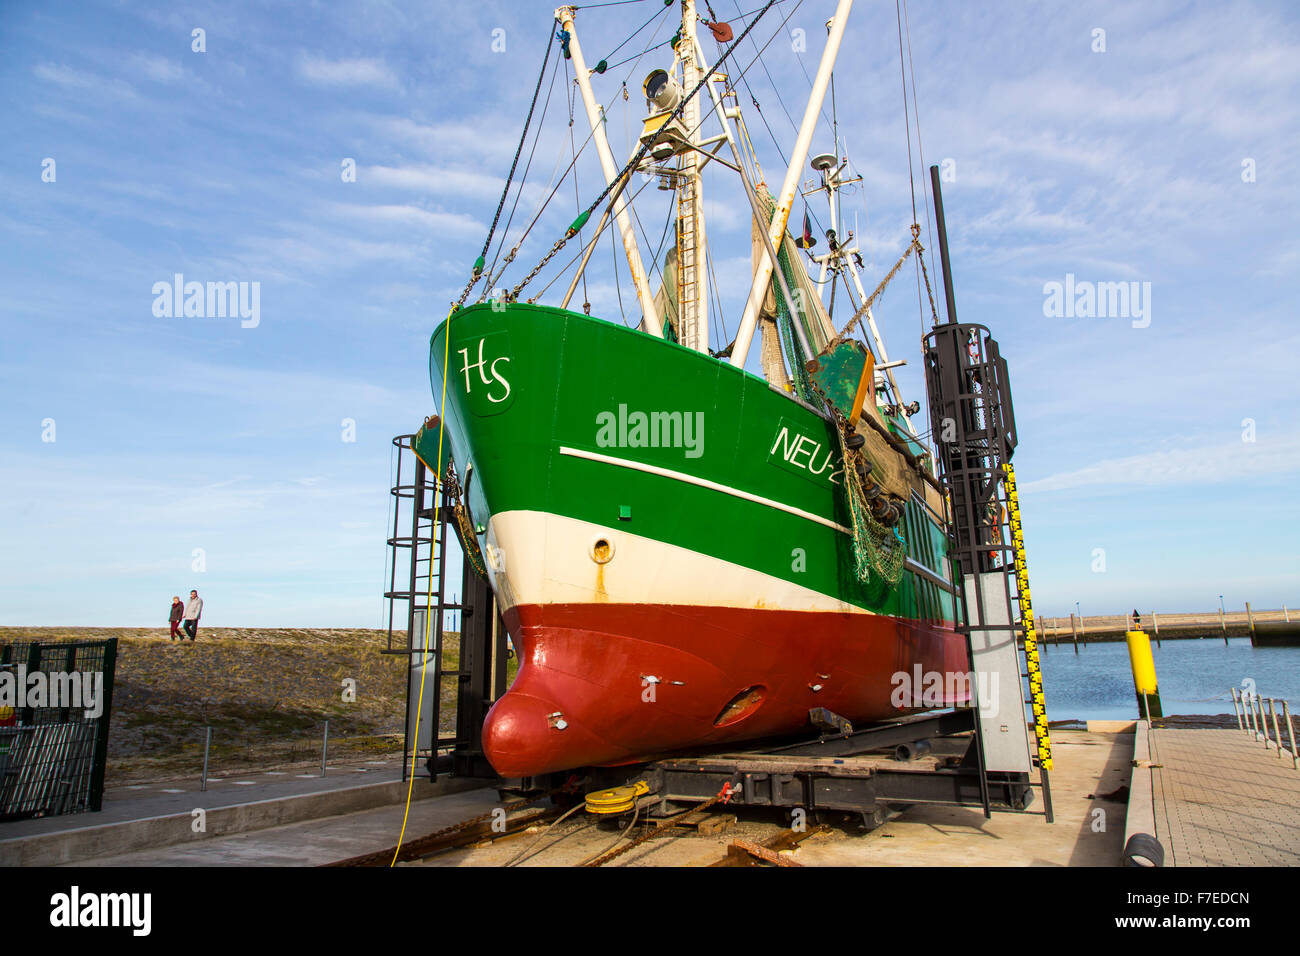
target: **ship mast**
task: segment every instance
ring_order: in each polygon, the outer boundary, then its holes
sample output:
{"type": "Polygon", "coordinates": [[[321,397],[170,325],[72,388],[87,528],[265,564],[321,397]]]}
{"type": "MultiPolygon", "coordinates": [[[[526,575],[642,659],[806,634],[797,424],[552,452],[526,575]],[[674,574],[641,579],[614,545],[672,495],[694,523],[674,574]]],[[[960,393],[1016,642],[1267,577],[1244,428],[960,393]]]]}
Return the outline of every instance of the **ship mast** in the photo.
{"type": "MultiPolygon", "coordinates": [[[[554,18],[568,34],[569,49],[574,65],[575,77],[592,130],[598,158],[607,184],[614,185],[618,170],[605,131],[603,118],[593,93],[588,70],[574,24],[575,7],[563,6],[555,9],[554,18]]],[[[635,236],[631,217],[628,211],[626,199],[620,191],[613,202],[612,206],[642,311],[642,329],[655,335],[662,335],[662,328],[635,236]]]]}
{"type": "MultiPolygon", "coordinates": [[[[798,187],[803,164],[807,157],[818,118],[844,33],[853,0],[839,0],[831,25],[828,38],[805,110],[770,227],[770,246],[777,247],[784,239],[786,226],[798,187]]],[[[776,265],[765,248],[760,251],[759,262],[741,320],[730,359],[732,366],[743,367],[757,324],[760,308],[776,265]]],[[[799,327],[798,316],[794,316],[794,326],[799,327]]],[[[813,357],[810,352],[804,356],[805,361],[813,357]]]]}
{"type": "MultiPolygon", "coordinates": [[[[827,253],[812,256],[812,260],[820,265],[819,287],[824,285],[829,271],[831,286],[845,275],[851,278],[859,306],[868,300],[857,267],[860,254],[859,248],[852,244],[855,237],[851,231],[841,234],[839,219],[840,205],[839,190],[845,185],[860,181],[861,177],[845,178],[847,160],[841,161],[835,154],[824,154],[813,157],[811,167],[821,176],[821,185],[806,191],[804,195],[824,191],[827,195],[830,226],[826,236],[829,248],[827,253]]],[[[877,373],[882,373],[891,393],[896,412],[913,436],[917,437],[908,406],[904,402],[893,370],[905,361],[890,361],[883,337],[876,322],[872,309],[868,307],[864,317],[873,339],[877,373]]]]}
{"type": "MultiPolygon", "coordinates": [[[[705,232],[700,149],[701,97],[692,97],[681,114],[688,145],[680,154],[677,180],[678,336],[681,344],[698,351],[707,352],[709,345],[705,232]]],[[[681,0],[682,19],[677,50],[683,69],[683,91],[694,90],[702,75],[697,55],[696,35],[697,17],[695,0],[681,0]]]]}

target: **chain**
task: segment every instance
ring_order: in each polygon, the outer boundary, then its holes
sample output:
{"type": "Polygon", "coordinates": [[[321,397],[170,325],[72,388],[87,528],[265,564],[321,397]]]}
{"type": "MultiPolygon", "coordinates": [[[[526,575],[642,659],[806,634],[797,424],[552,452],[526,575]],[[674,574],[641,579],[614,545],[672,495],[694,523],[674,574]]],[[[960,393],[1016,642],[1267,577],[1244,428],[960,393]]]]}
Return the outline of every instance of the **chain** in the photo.
{"type": "Polygon", "coordinates": [[[456,303],[457,309],[463,305],[473,287],[482,275],[482,264],[489,249],[514,177],[521,154],[526,141],[542,84],[545,77],[551,52],[552,30],[547,28],[547,42],[543,64],[535,88],[523,129],[509,173],[492,222],[470,280],[462,291],[456,303]]]}
{"type": "MultiPolygon", "coordinates": [[[[921,253],[924,251],[919,241],[920,226],[914,222],[911,227],[912,235],[912,241],[899,259],[872,293],[855,313],[833,341],[828,344],[828,348],[838,345],[846,339],[855,324],[859,324],[862,317],[866,315],[876,299],[893,279],[911,254],[915,252],[921,253]]],[[[864,338],[867,333],[863,330],[864,338]]]]}
{"type": "MultiPolygon", "coordinates": [[[[551,793],[544,793],[539,795],[505,807],[499,807],[478,816],[468,819],[434,832],[416,842],[432,841],[469,828],[478,824],[492,820],[499,810],[504,810],[507,815],[537,803],[551,796],[551,793]]],[[[414,847],[416,843],[406,845],[408,850],[414,847]]]]}
{"type": "Polygon", "coordinates": [[[487,570],[477,540],[477,534],[453,462],[449,461],[445,481],[446,492],[451,501],[453,515],[459,528],[463,553],[477,574],[487,576],[487,570]]]}
{"type": "Polygon", "coordinates": [[[920,262],[922,274],[924,278],[926,291],[931,309],[933,321],[933,326],[937,326],[940,322],[928,272],[926,268],[924,255],[918,256],[920,262]]]}
{"type": "MultiPolygon", "coordinates": [[[[669,126],[682,115],[688,105],[737,48],[777,0],[769,0],[766,4],[694,87],[682,100],[670,115],[664,125],[669,126]]],[[[651,142],[643,144],[627,163],[605,187],[574,223],[584,223],[601,202],[610,194],[623,179],[631,175],[649,151],[651,142]]],[[[517,300],[518,294],[527,283],[531,281],[560,250],[577,231],[571,227],[564,236],[558,240],[546,257],[511,291],[510,300],[517,300]]]]}
{"type": "Polygon", "coordinates": [[[564,790],[563,786],[534,797],[503,807],[497,807],[485,813],[441,829],[420,838],[389,849],[326,865],[358,867],[386,865],[399,854],[401,859],[408,860],[420,854],[423,848],[436,843],[448,836],[492,820],[497,812],[503,810],[508,814],[525,808],[550,797],[564,790]]]}
{"type": "Polygon", "coordinates": [[[520,292],[549,262],[563,247],[573,233],[566,233],[561,239],[557,241],[543,259],[539,262],[507,296],[507,301],[516,301],[520,292]]]}
{"type": "Polygon", "coordinates": [[[476,303],[481,303],[487,300],[491,293],[496,282],[504,273],[515,259],[520,249],[520,244],[517,242],[510,250],[501,264],[500,268],[493,274],[488,276],[488,280],[484,288],[476,303]]]}
{"type": "MultiPolygon", "coordinates": [[[[609,851],[582,865],[588,867],[599,867],[643,844],[675,826],[677,816],[662,822],[627,844],[609,851]]],[[[729,800],[733,791],[730,783],[726,783],[718,794],[688,811],[687,813],[702,812],[721,802],[729,800]]]]}

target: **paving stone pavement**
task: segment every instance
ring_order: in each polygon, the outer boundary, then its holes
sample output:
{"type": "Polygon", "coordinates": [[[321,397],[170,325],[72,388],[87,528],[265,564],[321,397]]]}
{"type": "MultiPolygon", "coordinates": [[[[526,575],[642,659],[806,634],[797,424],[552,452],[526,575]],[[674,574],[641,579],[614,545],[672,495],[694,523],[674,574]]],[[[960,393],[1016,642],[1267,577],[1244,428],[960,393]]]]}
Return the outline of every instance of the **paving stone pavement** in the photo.
{"type": "Polygon", "coordinates": [[[1290,754],[1265,745],[1242,730],[1198,729],[1158,729],[1151,732],[1154,801],[1157,835],[1166,852],[1166,866],[1300,866],[1300,771],[1294,768],[1290,754]]]}

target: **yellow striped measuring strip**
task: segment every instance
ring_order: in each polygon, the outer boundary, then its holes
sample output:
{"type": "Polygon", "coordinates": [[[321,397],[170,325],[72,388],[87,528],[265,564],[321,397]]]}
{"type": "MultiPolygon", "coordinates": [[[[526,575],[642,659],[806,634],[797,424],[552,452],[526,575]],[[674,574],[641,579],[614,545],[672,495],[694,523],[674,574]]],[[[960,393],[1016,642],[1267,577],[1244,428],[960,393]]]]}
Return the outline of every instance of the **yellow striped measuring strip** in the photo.
{"type": "Polygon", "coordinates": [[[1003,468],[1017,588],[1017,596],[1024,633],[1024,645],[1039,761],[1042,768],[1050,771],[1052,767],[1051,745],[1043,691],[1036,630],[1028,577],[1018,496],[1013,465],[1004,462],[1003,468]]]}

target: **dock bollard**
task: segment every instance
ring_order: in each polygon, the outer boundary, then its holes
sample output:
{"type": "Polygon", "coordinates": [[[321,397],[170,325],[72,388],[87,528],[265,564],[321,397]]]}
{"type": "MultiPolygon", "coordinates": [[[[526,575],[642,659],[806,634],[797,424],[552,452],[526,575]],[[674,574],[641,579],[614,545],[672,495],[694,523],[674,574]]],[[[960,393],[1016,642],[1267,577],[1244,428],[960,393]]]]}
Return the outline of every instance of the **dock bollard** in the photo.
{"type": "Polygon", "coordinates": [[[1126,631],[1126,639],[1137,698],[1139,717],[1149,719],[1163,716],[1152,652],[1148,636],[1142,631],[1126,631]]]}
{"type": "Polygon", "coordinates": [[[1278,753],[1278,758],[1281,759],[1283,749],[1282,742],[1275,704],[1275,698],[1268,698],[1269,709],[1269,713],[1273,727],[1275,741],[1278,753]]]}
{"type": "Polygon", "coordinates": [[[1283,700],[1283,714],[1287,726],[1290,745],[1290,749],[1293,761],[1293,769],[1300,769],[1300,754],[1297,753],[1294,730],[1288,701],[1283,700]]]}
{"type": "Polygon", "coordinates": [[[211,727],[206,727],[206,735],[204,751],[204,757],[201,788],[201,792],[206,792],[209,761],[209,756],[211,737],[211,727]]]}

